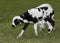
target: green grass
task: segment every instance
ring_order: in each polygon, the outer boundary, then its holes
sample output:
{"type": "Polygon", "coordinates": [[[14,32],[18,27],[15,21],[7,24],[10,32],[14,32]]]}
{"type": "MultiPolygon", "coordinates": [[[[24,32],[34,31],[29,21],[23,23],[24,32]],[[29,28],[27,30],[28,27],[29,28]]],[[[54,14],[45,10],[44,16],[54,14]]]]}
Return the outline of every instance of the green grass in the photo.
{"type": "Polygon", "coordinates": [[[0,43],[60,43],[60,0],[0,0],[0,43]],[[47,33],[47,28],[40,32],[38,29],[38,33],[39,35],[37,38],[34,33],[33,24],[30,24],[28,28],[25,32],[22,37],[17,39],[16,36],[17,38],[17,36],[20,32],[23,26],[23,24],[19,25],[15,28],[12,28],[11,26],[12,18],[17,15],[19,15],[31,8],[38,6],[41,4],[44,4],[42,3],[47,3],[51,4],[55,11],[55,16],[56,28],[54,32],[52,32],[49,36],[47,33]]]}

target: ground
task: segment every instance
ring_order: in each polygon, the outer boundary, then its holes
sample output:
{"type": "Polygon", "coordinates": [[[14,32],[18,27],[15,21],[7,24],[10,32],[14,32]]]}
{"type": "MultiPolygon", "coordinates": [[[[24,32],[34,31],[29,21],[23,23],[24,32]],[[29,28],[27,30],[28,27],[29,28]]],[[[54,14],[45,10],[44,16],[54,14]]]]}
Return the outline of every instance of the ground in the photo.
{"type": "Polygon", "coordinates": [[[60,0],[0,0],[0,43],[60,43],[60,0]],[[50,34],[47,33],[47,26],[43,31],[39,31],[39,28],[38,31],[39,36],[37,38],[34,33],[33,24],[30,24],[29,26],[21,38],[16,39],[18,38],[16,38],[17,36],[20,32],[23,26],[23,24],[19,25],[15,28],[12,28],[11,24],[12,20],[12,19],[14,16],[24,14],[22,13],[28,10],[28,9],[36,7],[42,4],[45,3],[47,3],[51,4],[55,11],[55,15],[54,13],[55,17],[54,17],[56,24],[55,25],[56,29],[50,34]]]}

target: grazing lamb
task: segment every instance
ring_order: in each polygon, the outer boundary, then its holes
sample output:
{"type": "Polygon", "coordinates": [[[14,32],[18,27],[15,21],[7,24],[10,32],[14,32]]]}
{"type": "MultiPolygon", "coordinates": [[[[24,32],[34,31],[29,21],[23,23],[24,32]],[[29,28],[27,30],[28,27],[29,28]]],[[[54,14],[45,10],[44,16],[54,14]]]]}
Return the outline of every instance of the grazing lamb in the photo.
{"type": "Polygon", "coordinates": [[[24,15],[16,16],[14,17],[12,23],[12,27],[16,27],[16,25],[23,23],[24,23],[24,26],[21,32],[17,37],[17,38],[22,36],[22,35],[26,29],[27,27],[30,23],[34,23],[34,25],[35,35],[38,36],[37,29],[38,24],[41,28],[44,28],[46,23],[48,26],[48,33],[50,33],[54,27],[55,23],[53,18],[54,14],[54,10],[52,8],[49,4],[43,4],[35,8],[30,9],[24,13],[22,14],[24,15]]]}

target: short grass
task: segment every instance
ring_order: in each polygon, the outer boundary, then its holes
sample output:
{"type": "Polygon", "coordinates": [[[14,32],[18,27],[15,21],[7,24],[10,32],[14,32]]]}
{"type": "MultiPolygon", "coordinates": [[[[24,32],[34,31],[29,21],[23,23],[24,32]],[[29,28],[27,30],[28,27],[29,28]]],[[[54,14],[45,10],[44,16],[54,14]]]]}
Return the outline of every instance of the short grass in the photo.
{"type": "Polygon", "coordinates": [[[60,0],[0,0],[0,43],[60,43],[60,0]],[[53,32],[49,35],[47,32],[47,28],[46,28],[42,31],[40,33],[39,29],[38,32],[39,36],[37,38],[34,33],[33,24],[30,24],[29,26],[21,38],[16,39],[18,38],[16,38],[17,36],[20,32],[23,26],[23,24],[19,25],[15,28],[12,28],[11,26],[12,18],[17,15],[24,14],[22,13],[28,10],[28,9],[41,5],[39,4],[44,4],[42,3],[47,3],[51,4],[55,11],[55,16],[56,28],[54,32],[53,32]]]}

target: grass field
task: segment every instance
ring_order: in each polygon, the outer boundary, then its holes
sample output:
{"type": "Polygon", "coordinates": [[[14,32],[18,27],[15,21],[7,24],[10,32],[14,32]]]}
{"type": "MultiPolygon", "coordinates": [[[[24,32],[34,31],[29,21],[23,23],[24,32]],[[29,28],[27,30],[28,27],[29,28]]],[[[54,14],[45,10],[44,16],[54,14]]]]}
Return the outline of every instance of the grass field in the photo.
{"type": "Polygon", "coordinates": [[[0,43],[60,43],[60,0],[0,0],[0,43]],[[46,28],[42,31],[40,33],[39,29],[38,32],[39,36],[37,38],[34,33],[33,24],[30,24],[28,28],[25,32],[22,37],[17,39],[16,36],[17,38],[17,36],[20,32],[23,26],[23,24],[19,25],[15,28],[12,28],[11,25],[12,18],[17,15],[19,15],[31,8],[38,6],[41,4],[44,4],[42,3],[47,3],[51,4],[55,11],[55,16],[56,28],[54,32],[52,32],[49,36],[47,33],[47,28],[46,28]]]}

